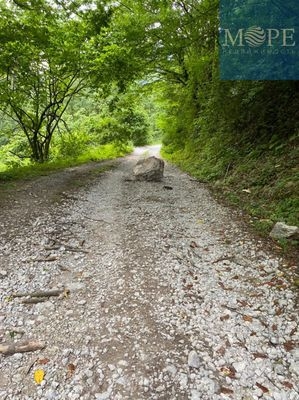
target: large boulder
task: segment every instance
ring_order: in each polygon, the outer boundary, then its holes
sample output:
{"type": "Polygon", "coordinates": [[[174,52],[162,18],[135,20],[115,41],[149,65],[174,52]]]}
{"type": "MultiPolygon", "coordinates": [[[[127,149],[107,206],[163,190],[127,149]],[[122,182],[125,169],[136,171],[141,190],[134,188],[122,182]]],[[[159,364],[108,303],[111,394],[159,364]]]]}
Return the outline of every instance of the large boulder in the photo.
{"type": "Polygon", "coordinates": [[[289,226],[282,222],[277,222],[274,226],[270,234],[271,237],[277,239],[285,239],[292,238],[297,239],[299,236],[299,228],[296,226],[289,226]]]}
{"type": "Polygon", "coordinates": [[[139,160],[134,168],[133,172],[136,180],[151,181],[159,181],[163,178],[164,168],[164,161],[160,159],[153,156],[143,159],[139,160]]]}

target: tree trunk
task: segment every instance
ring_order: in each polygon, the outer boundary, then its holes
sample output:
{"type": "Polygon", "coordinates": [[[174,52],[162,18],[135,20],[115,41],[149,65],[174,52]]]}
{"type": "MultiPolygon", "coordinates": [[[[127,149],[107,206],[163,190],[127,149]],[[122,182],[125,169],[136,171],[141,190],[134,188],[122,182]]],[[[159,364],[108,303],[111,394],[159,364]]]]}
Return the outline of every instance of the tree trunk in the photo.
{"type": "Polygon", "coordinates": [[[47,161],[49,154],[49,147],[50,143],[47,139],[46,143],[42,142],[37,138],[33,138],[30,142],[30,148],[31,146],[32,153],[31,157],[33,161],[40,163],[47,161]]]}
{"type": "Polygon", "coordinates": [[[47,161],[48,161],[49,157],[49,151],[50,147],[51,137],[47,137],[45,142],[44,145],[44,160],[47,161]]]}
{"type": "Polygon", "coordinates": [[[35,131],[32,135],[31,139],[29,139],[30,146],[32,152],[31,159],[36,162],[41,163],[48,161],[49,157],[49,153],[51,140],[53,135],[53,132],[49,132],[45,135],[35,131]]]}
{"type": "Polygon", "coordinates": [[[42,162],[40,161],[39,146],[38,142],[34,137],[31,141],[30,139],[30,145],[32,152],[31,157],[33,161],[38,162],[42,162]]]}

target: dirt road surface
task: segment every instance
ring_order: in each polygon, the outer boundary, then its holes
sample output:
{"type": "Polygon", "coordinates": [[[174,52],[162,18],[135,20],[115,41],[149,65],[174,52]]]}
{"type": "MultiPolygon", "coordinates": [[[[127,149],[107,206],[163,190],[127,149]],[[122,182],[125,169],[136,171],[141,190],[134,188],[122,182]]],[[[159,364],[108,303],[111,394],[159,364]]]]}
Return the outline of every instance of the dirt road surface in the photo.
{"type": "Polygon", "coordinates": [[[132,155],[112,163],[94,164],[74,168],[20,184],[2,194],[0,222],[0,348],[28,340],[40,342],[45,348],[34,352],[0,355],[0,400],[116,400],[171,399],[210,400],[230,399],[241,400],[299,400],[298,314],[295,304],[296,295],[286,276],[286,267],[290,274],[296,265],[289,265],[263,249],[263,244],[252,237],[238,220],[238,214],[216,202],[205,187],[174,167],[166,165],[164,182],[137,182],[132,179],[132,168],[140,157],[158,153],[158,147],[136,150],[132,155]],[[28,294],[56,289],[62,294],[43,298],[44,302],[22,303],[33,297],[14,297],[13,294],[28,294]],[[44,376],[40,383],[35,382],[39,369],[44,376]]]}

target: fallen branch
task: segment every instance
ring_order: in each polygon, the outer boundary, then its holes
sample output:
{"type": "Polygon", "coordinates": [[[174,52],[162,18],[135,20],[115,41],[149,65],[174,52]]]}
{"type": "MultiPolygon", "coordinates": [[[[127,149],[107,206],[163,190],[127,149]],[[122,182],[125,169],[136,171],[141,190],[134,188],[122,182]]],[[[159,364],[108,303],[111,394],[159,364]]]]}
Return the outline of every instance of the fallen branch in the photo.
{"type": "Polygon", "coordinates": [[[1,353],[5,355],[12,355],[16,353],[32,352],[35,351],[43,349],[46,345],[44,343],[35,341],[23,341],[25,342],[21,342],[10,344],[0,344],[0,353],[1,353]]]}
{"type": "Polygon", "coordinates": [[[86,250],[82,249],[68,246],[66,246],[65,249],[65,251],[74,252],[76,252],[87,253],[85,254],[90,253],[86,250]]]}
{"type": "Polygon", "coordinates": [[[55,256],[49,256],[49,257],[38,259],[37,259],[34,261],[41,262],[52,262],[57,260],[57,257],[55,256]]]}
{"type": "MultiPolygon", "coordinates": [[[[78,247],[74,247],[63,243],[57,242],[55,239],[55,244],[52,246],[47,246],[46,245],[45,250],[51,251],[54,250],[58,250],[62,248],[64,249],[64,251],[76,252],[89,253],[88,251],[78,247]]],[[[82,245],[84,244],[85,240],[84,240],[80,242],[82,243],[82,245]]],[[[48,261],[48,258],[47,259],[48,261]]]]}
{"type": "Polygon", "coordinates": [[[21,301],[21,303],[26,304],[35,304],[47,301],[47,298],[28,298],[30,299],[25,299],[21,301]]]}
{"type": "Polygon", "coordinates": [[[70,269],[62,265],[58,264],[58,268],[62,271],[72,271],[70,269]]]}
{"type": "Polygon", "coordinates": [[[15,293],[11,295],[14,298],[25,297],[38,298],[45,297],[58,296],[64,293],[65,289],[64,288],[62,289],[56,289],[45,291],[39,291],[28,293],[15,293]]]}
{"type": "Polygon", "coordinates": [[[211,262],[213,263],[211,264],[215,264],[219,262],[226,261],[233,261],[235,257],[236,256],[223,256],[225,257],[221,257],[211,262]]]}
{"type": "Polygon", "coordinates": [[[45,250],[48,251],[59,250],[61,246],[59,245],[55,246],[45,246],[45,250]]]}
{"type": "Polygon", "coordinates": [[[89,217],[84,214],[82,214],[83,217],[90,220],[97,222],[103,222],[107,224],[109,224],[112,222],[109,222],[103,219],[97,219],[89,217]]]}

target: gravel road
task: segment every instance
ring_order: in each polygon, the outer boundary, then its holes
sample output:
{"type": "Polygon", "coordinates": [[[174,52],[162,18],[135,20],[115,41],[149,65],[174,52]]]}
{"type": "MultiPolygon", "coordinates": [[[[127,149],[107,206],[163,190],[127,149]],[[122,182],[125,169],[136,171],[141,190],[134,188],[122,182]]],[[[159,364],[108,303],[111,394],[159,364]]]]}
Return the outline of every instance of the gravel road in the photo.
{"type": "Polygon", "coordinates": [[[0,219],[0,345],[17,343],[26,340],[40,342],[46,346],[40,351],[0,355],[0,400],[141,400],[145,399],[170,400],[174,399],[207,400],[229,399],[242,400],[299,400],[298,311],[295,304],[296,295],[285,276],[297,268],[263,249],[263,244],[252,237],[238,220],[238,214],[216,202],[205,187],[170,165],[166,166],[164,182],[137,182],[132,179],[132,169],[139,158],[158,151],[158,147],[149,147],[115,162],[115,167],[98,175],[98,165],[77,168],[38,179],[10,192],[3,201],[0,219]],[[29,297],[13,297],[14,293],[25,294],[59,288],[61,295],[41,298],[45,301],[32,304],[22,303],[29,297]],[[45,373],[44,378],[39,384],[33,379],[39,369],[45,373]]]}

